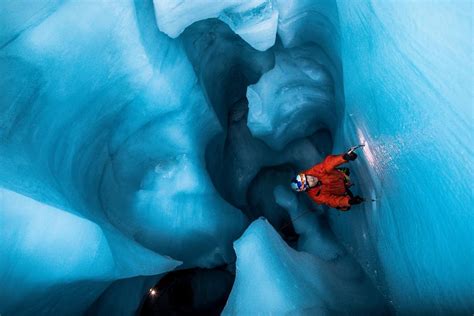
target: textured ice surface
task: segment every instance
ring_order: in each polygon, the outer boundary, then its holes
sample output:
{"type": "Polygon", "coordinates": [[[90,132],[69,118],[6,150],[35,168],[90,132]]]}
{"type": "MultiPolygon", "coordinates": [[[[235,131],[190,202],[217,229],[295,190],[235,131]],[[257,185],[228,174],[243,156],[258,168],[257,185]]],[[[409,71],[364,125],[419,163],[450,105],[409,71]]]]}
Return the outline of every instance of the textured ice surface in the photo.
{"type": "MultiPolygon", "coordinates": [[[[1,152],[6,161],[16,167],[25,160],[24,165],[34,171],[26,173],[27,180],[6,176],[1,179],[12,186],[38,194],[41,200],[57,204],[91,216],[107,219],[126,234],[149,248],[185,261],[196,262],[204,266],[229,260],[234,255],[227,250],[243,228],[245,217],[216,194],[205,169],[203,154],[206,142],[218,129],[216,117],[209,111],[190,65],[180,44],[157,32],[151,23],[153,11],[137,8],[140,24],[135,18],[135,9],[130,2],[105,2],[101,4],[70,3],[60,6],[57,11],[41,24],[15,41],[4,49],[6,57],[2,61],[8,75],[3,81],[9,88],[4,101],[15,105],[4,109],[2,117],[2,133],[6,149],[1,152]],[[106,9],[108,17],[95,24],[93,35],[90,26],[106,9]],[[182,219],[194,217],[193,223],[182,219]],[[207,129],[199,129],[200,124],[205,124],[207,129]],[[181,89],[172,89],[177,82],[181,89]],[[91,63],[96,58],[102,63],[91,63]],[[190,245],[194,252],[186,251],[190,245]],[[81,8],[82,15],[75,14],[81,8]],[[203,238],[194,238],[198,233],[203,238]]],[[[1,172],[15,172],[10,168],[1,172]]]]}
{"type": "Polygon", "coordinates": [[[383,301],[377,294],[372,284],[367,278],[363,278],[364,273],[357,265],[350,267],[343,262],[344,258],[332,261],[325,261],[306,253],[297,251],[289,247],[280,237],[271,225],[265,219],[259,219],[252,223],[240,239],[236,241],[234,246],[237,254],[236,271],[236,279],[226,306],[222,315],[274,314],[279,315],[291,314],[306,315],[342,313],[346,312],[359,313],[363,311],[367,313],[383,312],[383,301]]]}
{"type": "Polygon", "coordinates": [[[164,0],[153,0],[156,14],[157,23],[160,30],[173,38],[175,38],[188,26],[197,21],[212,18],[218,18],[228,24],[231,29],[256,49],[263,51],[271,47],[275,43],[275,39],[278,23],[278,10],[276,10],[273,0],[224,0],[220,1],[202,0],[181,1],[179,2],[164,0]]]}
{"type": "Polygon", "coordinates": [[[194,24],[185,31],[182,37],[185,48],[192,63],[203,88],[207,99],[216,113],[221,127],[221,132],[215,137],[206,150],[207,165],[212,166],[208,171],[220,194],[234,205],[244,209],[247,203],[247,191],[256,191],[248,188],[252,181],[262,169],[290,163],[302,168],[311,167],[312,159],[310,155],[319,155],[314,145],[306,139],[300,139],[278,152],[252,136],[247,126],[248,103],[245,97],[247,86],[257,82],[262,74],[274,67],[274,52],[258,52],[233,33],[224,23],[216,20],[206,20],[194,24]],[[311,154],[306,156],[297,153],[305,151],[311,154]]]}
{"type": "Polygon", "coordinates": [[[280,150],[293,140],[311,135],[322,128],[333,129],[336,124],[336,92],[338,96],[337,100],[341,102],[341,91],[334,91],[340,87],[340,82],[335,82],[338,77],[335,70],[327,56],[319,47],[311,46],[305,46],[276,52],[276,64],[274,68],[264,74],[256,84],[248,87],[247,96],[249,103],[248,126],[253,136],[261,139],[274,149],[280,150]]]}
{"type": "MultiPolygon", "coordinates": [[[[2,204],[2,241],[8,234],[10,242],[2,243],[3,250],[10,253],[18,274],[12,275],[8,264],[2,271],[2,283],[23,280],[26,288],[21,292],[2,292],[0,311],[19,311],[21,299],[12,300],[12,295],[25,297],[41,270],[21,268],[28,257],[14,256],[25,251],[14,237],[30,233],[38,243],[43,239],[51,240],[51,255],[37,258],[47,266],[56,267],[54,275],[39,275],[56,288],[37,292],[31,311],[55,305],[62,314],[84,311],[108,284],[86,284],[80,289],[90,291],[88,300],[66,305],[65,299],[83,295],[73,290],[60,297],[58,293],[65,284],[54,276],[66,274],[72,267],[55,264],[50,258],[61,258],[62,236],[70,229],[73,235],[78,235],[74,223],[89,227],[91,244],[69,243],[79,258],[89,259],[74,272],[78,275],[73,281],[92,279],[84,274],[91,259],[98,265],[88,272],[110,282],[118,278],[161,273],[174,268],[180,262],[165,259],[164,254],[183,261],[185,265],[212,266],[233,260],[232,242],[239,236],[246,222],[245,216],[221,198],[212,185],[204,163],[205,144],[218,129],[217,118],[207,106],[191,66],[179,42],[174,42],[155,28],[153,8],[127,1],[115,2],[105,1],[96,3],[66,3],[56,7],[31,27],[21,31],[16,28],[1,30],[8,44],[1,49],[0,65],[3,74],[0,85],[2,91],[0,125],[0,186],[33,198],[47,209],[54,206],[54,213],[68,212],[75,215],[64,219],[70,224],[58,230],[46,229],[48,222],[43,221],[27,226],[27,217],[7,216],[6,206],[2,204]],[[115,260],[107,259],[105,252],[94,259],[87,247],[94,249],[103,237],[94,222],[111,233],[106,235],[115,260]],[[28,273],[29,278],[19,277],[23,273],[28,273]]],[[[36,207],[29,203],[18,203],[8,203],[8,211],[15,214],[25,208],[25,212],[34,212],[36,207]]],[[[107,250],[107,243],[101,241],[100,248],[107,250]]],[[[2,3],[8,9],[14,4],[2,3]]]]}
{"type": "Polygon", "coordinates": [[[472,1],[458,1],[452,4],[435,2],[415,1],[397,3],[388,1],[350,2],[340,1],[338,5],[341,28],[346,113],[342,130],[346,143],[339,137],[336,149],[342,150],[349,143],[368,142],[362,153],[362,159],[355,164],[355,174],[359,176],[359,186],[365,195],[377,198],[378,202],[351,213],[341,215],[333,214],[334,228],[369,271],[385,281],[385,289],[397,310],[406,312],[423,311],[446,313],[455,311],[470,314],[474,309],[474,248],[471,241],[474,233],[473,192],[469,180],[474,176],[473,151],[473,90],[472,1]]]}
{"type": "Polygon", "coordinates": [[[338,12],[338,5],[344,5],[344,3],[340,4],[336,1],[328,0],[315,1],[311,0],[277,0],[278,12],[279,12],[278,35],[284,47],[294,47],[302,45],[306,43],[313,43],[321,46],[328,55],[332,57],[336,67],[340,67],[339,61],[340,53],[340,32],[338,12]]]}
{"type": "Polygon", "coordinates": [[[134,313],[141,295],[130,295],[121,308],[110,303],[127,295],[128,290],[142,292],[157,276],[183,263],[183,267],[213,267],[234,261],[233,241],[240,237],[250,220],[264,214],[276,228],[310,208],[315,212],[298,219],[293,228],[300,236],[292,251],[265,221],[256,221],[237,244],[241,265],[237,274],[238,281],[226,311],[249,308],[238,302],[250,296],[254,288],[265,295],[278,284],[276,294],[282,298],[267,308],[325,312],[371,306],[391,306],[396,313],[473,313],[474,249],[471,242],[474,231],[472,180],[473,132],[472,2],[464,0],[451,3],[432,1],[200,1],[4,1],[0,2],[0,261],[0,314],[81,314],[94,302],[91,313],[101,314],[134,313]],[[345,213],[317,207],[283,189],[293,170],[305,169],[329,153],[363,141],[367,144],[357,161],[351,164],[356,192],[378,200],[345,213]],[[311,271],[322,279],[297,275],[298,284],[311,291],[297,292],[290,280],[294,272],[311,271]],[[261,283],[251,288],[254,267],[265,264],[261,283]],[[317,304],[316,310],[304,310],[311,300],[317,304]],[[343,295],[348,300],[335,303],[336,295],[343,295]],[[355,291],[363,298],[354,303],[355,291]],[[383,305],[375,287],[384,295],[383,305]]]}

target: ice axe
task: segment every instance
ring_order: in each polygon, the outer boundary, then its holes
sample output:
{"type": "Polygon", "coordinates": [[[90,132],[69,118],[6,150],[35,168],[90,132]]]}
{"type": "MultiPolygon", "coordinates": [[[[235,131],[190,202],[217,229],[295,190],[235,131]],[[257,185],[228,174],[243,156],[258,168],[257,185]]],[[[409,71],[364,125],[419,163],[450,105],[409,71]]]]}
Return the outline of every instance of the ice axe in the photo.
{"type": "Polygon", "coordinates": [[[349,155],[355,151],[357,149],[365,146],[365,144],[361,144],[354,146],[350,147],[350,148],[347,152],[348,156],[349,155]]]}
{"type": "Polygon", "coordinates": [[[289,221],[284,225],[280,228],[280,231],[287,227],[291,224],[295,222],[298,219],[304,215],[312,211],[311,209],[309,210],[308,210],[300,214],[296,217],[294,219],[290,219],[290,221],[289,221]]]}
{"type": "MultiPolygon", "coordinates": [[[[354,146],[350,147],[350,148],[347,152],[348,156],[349,155],[359,148],[361,148],[365,146],[365,144],[361,144],[354,146]]],[[[378,200],[374,199],[370,198],[370,199],[363,198],[364,201],[368,201],[375,202],[378,200]]]]}

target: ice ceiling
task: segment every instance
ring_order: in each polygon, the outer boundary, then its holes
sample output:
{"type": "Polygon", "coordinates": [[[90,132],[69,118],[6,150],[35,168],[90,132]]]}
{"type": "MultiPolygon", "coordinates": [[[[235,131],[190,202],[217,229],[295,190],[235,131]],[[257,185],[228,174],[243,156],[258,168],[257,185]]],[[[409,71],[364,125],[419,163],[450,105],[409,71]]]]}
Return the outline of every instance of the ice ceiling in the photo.
{"type": "MultiPolygon", "coordinates": [[[[77,314],[110,315],[138,313],[147,291],[169,271],[180,269],[224,269],[236,276],[223,313],[227,315],[276,314],[400,313],[427,312],[436,314],[457,313],[471,314],[474,310],[473,180],[473,122],[472,3],[468,1],[312,1],[308,0],[142,1],[19,1],[0,2],[0,309],[2,315],[42,314],[69,315],[77,314]],[[288,190],[288,181],[293,172],[317,163],[328,154],[358,143],[367,144],[357,161],[351,164],[358,194],[378,200],[344,213],[314,205],[288,190]],[[312,209],[283,232],[286,223],[312,209]]],[[[222,291],[217,278],[222,272],[198,272],[202,282],[212,293],[222,291]]],[[[213,301],[208,296],[194,301],[213,301]]]]}

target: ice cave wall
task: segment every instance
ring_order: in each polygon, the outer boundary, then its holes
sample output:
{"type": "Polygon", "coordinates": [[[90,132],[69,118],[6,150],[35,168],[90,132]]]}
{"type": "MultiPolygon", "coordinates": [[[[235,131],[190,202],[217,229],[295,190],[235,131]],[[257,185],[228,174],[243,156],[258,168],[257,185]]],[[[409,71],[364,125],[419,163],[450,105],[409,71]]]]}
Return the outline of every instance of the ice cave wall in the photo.
{"type": "Polygon", "coordinates": [[[468,237],[474,233],[474,217],[470,209],[473,202],[472,186],[464,181],[473,176],[472,150],[473,132],[473,90],[472,1],[457,1],[452,3],[416,1],[401,2],[379,1],[349,3],[341,0],[338,5],[341,30],[341,46],[346,110],[343,129],[344,141],[340,138],[336,148],[342,149],[349,143],[368,142],[355,173],[361,175],[359,184],[365,195],[377,198],[378,202],[358,212],[334,217],[336,223],[333,227],[357,253],[362,262],[371,265],[370,258],[375,254],[383,270],[372,267],[374,274],[381,273],[396,309],[403,312],[427,310],[441,313],[473,311],[474,247],[468,237]]]}
{"type": "MultiPolygon", "coordinates": [[[[263,213],[274,226],[297,214],[288,192],[272,189],[290,176],[265,169],[290,164],[301,169],[319,160],[333,141],[335,153],[356,142],[367,144],[353,168],[358,190],[378,201],[345,214],[329,211],[331,230],[313,230],[320,224],[315,214],[294,227],[303,237],[296,249],[314,255],[316,260],[301,253],[293,255],[298,264],[286,270],[273,261],[280,256],[290,260],[292,252],[262,219],[253,224],[235,246],[242,266],[225,312],[243,310],[242,300],[248,295],[248,272],[256,266],[268,266],[272,277],[286,279],[294,273],[331,273],[344,276],[343,281],[335,278],[321,284],[311,278],[298,278],[297,285],[310,290],[296,293],[288,282],[277,282],[279,294],[289,299],[273,306],[264,294],[254,306],[277,312],[300,310],[337,311],[355,309],[357,291],[380,312],[388,304],[400,314],[417,311],[472,313],[474,274],[472,195],[472,102],[472,3],[364,1],[232,1],[213,6],[202,0],[170,7],[170,1],[39,2],[7,1],[1,3],[0,66],[2,74],[0,108],[0,244],[1,313],[83,313],[102,292],[90,312],[103,313],[117,307],[110,303],[128,297],[129,290],[143,291],[151,282],[139,277],[164,273],[184,262],[184,267],[221,265],[235,260],[232,244],[257,214],[247,205],[265,205],[263,213]],[[337,291],[319,291],[332,284],[340,284],[348,304],[332,303],[337,291]],[[245,253],[238,254],[252,243],[262,252],[254,267],[245,253]],[[315,122],[302,131],[292,126],[307,117],[315,122]],[[322,127],[333,135],[328,140],[316,132],[322,127]],[[315,261],[341,259],[336,267],[315,261]],[[299,112],[283,107],[291,100],[299,112]],[[271,99],[280,92],[286,102],[271,99]],[[263,200],[254,192],[261,192],[272,199],[263,200]],[[206,18],[220,18],[235,34],[221,23],[206,18]],[[36,303],[24,305],[26,297],[36,303]]],[[[139,305],[139,296],[133,296],[122,310],[132,311],[139,305]]],[[[260,294],[274,290],[269,286],[261,286],[260,294]]]]}
{"type": "Polygon", "coordinates": [[[10,27],[2,29],[2,77],[1,160],[2,285],[1,313],[52,313],[67,314],[84,311],[113,280],[145,275],[155,275],[171,270],[183,261],[190,266],[212,266],[231,261],[234,257],[232,243],[241,233],[247,220],[241,212],[224,201],[215,190],[205,169],[204,158],[205,144],[219,129],[215,115],[208,108],[191,66],[179,41],[173,41],[157,30],[151,3],[105,2],[94,3],[72,2],[60,4],[46,2],[28,12],[28,3],[5,2],[1,21],[10,27]],[[64,238],[70,234],[76,235],[76,243],[68,243],[69,249],[77,258],[73,269],[65,267],[64,238]],[[30,258],[57,268],[49,277],[27,264],[30,258]],[[20,307],[25,296],[36,300],[36,304],[20,307]],[[37,246],[43,240],[50,240],[46,251],[37,246]],[[181,183],[179,192],[173,191],[175,180],[181,183]],[[43,214],[40,218],[27,216],[28,212],[43,214]],[[37,200],[37,205],[14,191],[37,200]],[[165,212],[156,212],[156,207],[163,208],[165,212]],[[73,217],[59,215],[72,212],[73,217]],[[169,219],[156,218],[157,213],[169,219]],[[167,199],[155,199],[160,194],[167,199]],[[82,226],[90,228],[83,232],[82,226]]]}

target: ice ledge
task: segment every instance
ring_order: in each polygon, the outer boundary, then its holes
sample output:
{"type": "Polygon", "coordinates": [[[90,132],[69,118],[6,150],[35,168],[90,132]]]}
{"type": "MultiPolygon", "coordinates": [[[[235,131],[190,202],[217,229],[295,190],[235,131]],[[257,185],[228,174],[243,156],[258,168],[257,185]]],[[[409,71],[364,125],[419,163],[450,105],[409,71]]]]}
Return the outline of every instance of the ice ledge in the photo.
{"type": "Polygon", "coordinates": [[[254,0],[250,1],[240,0],[225,0],[216,2],[203,0],[189,1],[182,1],[178,3],[162,0],[153,0],[157,24],[159,29],[170,37],[175,38],[179,36],[184,30],[187,27],[195,22],[210,18],[217,18],[228,24],[231,29],[251,46],[257,50],[264,51],[273,46],[275,42],[278,23],[278,11],[272,0],[254,0]]]}

